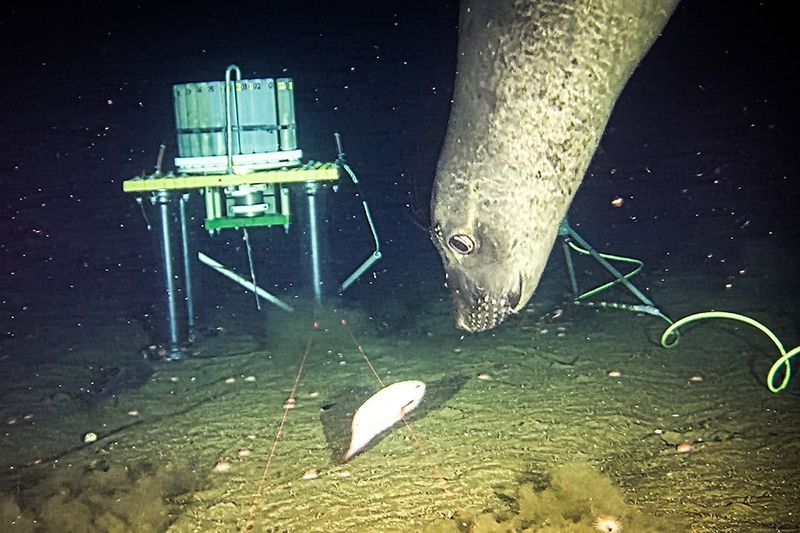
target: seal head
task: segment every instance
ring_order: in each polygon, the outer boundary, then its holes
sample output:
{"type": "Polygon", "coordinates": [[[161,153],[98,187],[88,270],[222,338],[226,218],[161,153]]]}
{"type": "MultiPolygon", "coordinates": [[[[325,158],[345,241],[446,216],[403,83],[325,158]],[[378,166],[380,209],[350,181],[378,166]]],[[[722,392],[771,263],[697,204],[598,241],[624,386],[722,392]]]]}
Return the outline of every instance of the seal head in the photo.
{"type": "Polygon", "coordinates": [[[617,97],[633,71],[674,10],[676,0],[496,0],[492,1],[468,0],[462,4],[459,26],[459,52],[453,104],[444,145],[437,167],[431,204],[431,237],[442,257],[457,327],[470,331],[489,330],[526,305],[537,287],[563,218],[585,173],[617,97]]]}

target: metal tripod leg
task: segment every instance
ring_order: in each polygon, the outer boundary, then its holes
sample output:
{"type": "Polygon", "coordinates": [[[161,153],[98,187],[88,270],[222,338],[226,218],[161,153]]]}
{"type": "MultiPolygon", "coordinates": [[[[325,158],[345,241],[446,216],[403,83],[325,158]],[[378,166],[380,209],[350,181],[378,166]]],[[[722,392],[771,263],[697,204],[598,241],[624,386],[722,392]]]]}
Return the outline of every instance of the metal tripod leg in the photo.
{"type": "MultiPolygon", "coordinates": [[[[645,305],[641,306],[635,306],[634,310],[643,312],[657,316],[664,316],[661,312],[649,298],[645,295],[634,285],[624,275],[599,253],[569,225],[568,219],[566,217],[561,223],[559,229],[559,235],[563,237],[569,237],[575,241],[581,246],[597,261],[636,297],[640,301],[645,305]]],[[[568,244],[564,242],[563,246],[573,292],[576,296],[578,295],[577,280],[571,255],[568,244]]]]}

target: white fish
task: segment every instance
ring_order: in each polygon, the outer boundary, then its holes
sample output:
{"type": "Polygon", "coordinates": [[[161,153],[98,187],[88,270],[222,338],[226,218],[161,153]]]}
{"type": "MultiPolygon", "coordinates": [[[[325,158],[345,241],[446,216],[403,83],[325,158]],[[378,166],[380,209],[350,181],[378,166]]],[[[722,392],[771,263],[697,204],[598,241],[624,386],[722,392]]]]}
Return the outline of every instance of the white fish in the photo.
{"type": "Polygon", "coordinates": [[[414,409],[420,403],[427,387],[424,382],[412,380],[395,383],[385,387],[377,392],[361,405],[355,413],[352,422],[352,434],[350,447],[341,461],[346,462],[365,447],[374,438],[391,427],[414,409]]]}

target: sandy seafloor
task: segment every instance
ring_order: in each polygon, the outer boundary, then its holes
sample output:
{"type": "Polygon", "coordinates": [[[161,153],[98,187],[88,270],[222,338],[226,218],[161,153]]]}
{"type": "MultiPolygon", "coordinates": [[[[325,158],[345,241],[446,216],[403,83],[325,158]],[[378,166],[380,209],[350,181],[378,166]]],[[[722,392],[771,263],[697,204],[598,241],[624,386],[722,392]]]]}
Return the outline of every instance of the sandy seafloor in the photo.
{"type": "MultiPolygon", "coordinates": [[[[123,24],[102,21],[104,11],[88,7],[67,21],[90,17],[72,29],[33,10],[34,34],[18,22],[5,27],[49,38],[7,57],[9,80],[0,96],[6,148],[0,155],[3,200],[0,291],[0,531],[230,532],[253,520],[255,531],[590,531],[597,516],[614,514],[628,532],[799,532],[800,378],[794,373],[786,390],[775,395],[764,386],[767,370],[780,353],[761,332],[740,323],[710,320],[686,326],[679,345],[667,351],[656,342],[666,323],[651,316],[571,306],[563,260],[557,250],[529,307],[494,332],[464,336],[453,327],[440,263],[425,233],[413,225],[411,203],[422,213],[447,119],[455,55],[455,5],[399,2],[373,11],[333,4],[321,12],[300,3],[281,33],[266,33],[261,19],[207,6],[179,25],[159,7],[133,11],[123,24]],[[301,142],[307,158],[333,160],[332,131],[338,131],[373,209],[386,257],[341,299],[333,297],[314,315],[298,289],[303,277],[290,236],[256,235],[260,281],[299,308],[294,314],[255,309],[252,297],[211,273],[203,273],[202,334],[186,359],[176,363],[157,363],[147,384],[89,408],[79,392],[109,368],[142,365],[141,349],[152,342],[153,305],[159,303],[157,260],[137,204],[121,192],[121,181],[152,167],[156,146],[174,138],[170,84],[220,78],[229,62],[238,62],[247,76],[294,76],[301,142]],[[429,384],[425,399],[409,419],[416,438],[396,427],[345,466],[335,462],[348,440],[348,415],[378,384],[340,320],[344,319],[385,382],[416,378],[429,384]],[[311,347],[269,471],[264,471],[304,349],[311,347]],[[680,442],[692,442],[694,453],[676,454],[680,442]],[[226,474],[213,471],[221,460],[232,465],[226,474]],[[85,432],[97,432],[98,441],[83,445],[85,432]],[[312,468],[317,479],[301,479],[312,468]]],[[[646,263],[635,283],[673,319],[712,309],[743,313],[766,324],[790,350],[800,340],[797,279],[798,117],[792,65],[796,32],[784,31],[789,7],[754,2],[726,17],[710,3],[686,1],[625,89],[569,215],[576,228],[601,251],[638,257],[646,263]]],[[[353,191],[345,186],[330,216],[338,282],[372,251],[353,191]]],[[[240,234],[229,233],[202,248],[240,271],[247,272],[240,234]]],[[[582,287],[600,280],[590,262],[578,265],[582,287]]],[[[631,302],[624,292],[613,291],[602,299],[631,302]]]]}
{"type": "MultiPolygon", "coordinates": [[[[233,531],[253,519],[256,531],[522,531],[590,531],[596,515],[616,515],[628,531],[795,531],[800,525],[796,512],[798,436],[797,376],[787,391],[773,395],[764,386],[764,375],[778,351],[756,329],[721,320],[689,325],[678,346],[667,351],[655,343],[664,325],[657,319],[632,313],[558,305],[566,280],[557,254],[541,287],[539,301],[493,334],[463,337],[451,327],[446,300],[435,290],[435,280],[391,281],[397,289],[375,290],[385,312],[369,316],[364,305],[309,311],[255,313],[250,299],[238,291],[219,291],[225,313],[213,320],[219,330],[196,345],[196,354],[178,363],[158,363],[154,377],[143,387],[92,409],[53,393],[76,388],[89,363],[113,362],[148,341],[137,323],[90,315],[82,333],[56,325],[5,347],[11,358],[71,345],[70,354],[14,375],[1,412],[18,420],[2,429],[3,497],[0,510],[6,531],[233,531]],[[415,378],[428,383],[427,395],[410,420],[415,438],[398,426],[345,466],[334,461],[349,439],[347,413],[378,385],[349,334],[351,330],[386,383],[415,378]],[[268,472],[264,471],[301,357],[310,343],[293,410],[289,411],[268,472]],[[85,430],[98,432],[99,441],[82,447],[79,438],[85,430]],[[695,452],[679,455],[674,448],[679,442],[692,442],[695,452]],[[220,459],[232,464],[227,473],[213,472],[220,459]],[[416,298],[429,299],[422,312],[402,308],[421,305],[416,298]],[[310,468],[318,472],[316,480],[301,479],[310,468]]],[[[775,277],[752,258],[750,275],[728,289],[701,276],[666,276],[655,268],[642,273],[662,307],[687,315],[713,300],[715,308],[742,311],[789,338],[792,331],[775,277]]]]}

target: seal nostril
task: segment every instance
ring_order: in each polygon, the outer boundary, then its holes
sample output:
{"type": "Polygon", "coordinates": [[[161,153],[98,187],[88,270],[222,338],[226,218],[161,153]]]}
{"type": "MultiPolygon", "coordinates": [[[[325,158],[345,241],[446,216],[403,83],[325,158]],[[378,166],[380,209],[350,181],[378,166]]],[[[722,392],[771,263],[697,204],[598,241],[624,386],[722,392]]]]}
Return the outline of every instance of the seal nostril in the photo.
{"type": "Polygon", "coordinates": [[[508,306],[512,309],[516,309],[520,303],[521,298],[523,289],[523,278],[521,274],[520,274],[518,279],[518,283],[516,288],[508,293],[507,297],[508,299],[508,306]]]}

